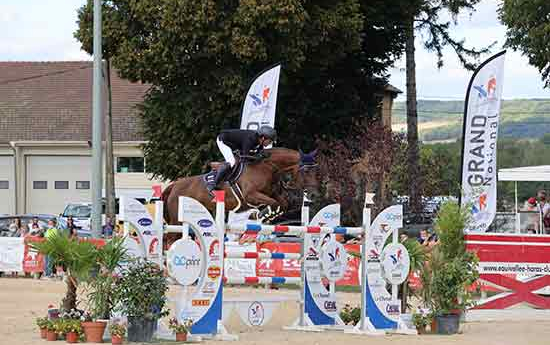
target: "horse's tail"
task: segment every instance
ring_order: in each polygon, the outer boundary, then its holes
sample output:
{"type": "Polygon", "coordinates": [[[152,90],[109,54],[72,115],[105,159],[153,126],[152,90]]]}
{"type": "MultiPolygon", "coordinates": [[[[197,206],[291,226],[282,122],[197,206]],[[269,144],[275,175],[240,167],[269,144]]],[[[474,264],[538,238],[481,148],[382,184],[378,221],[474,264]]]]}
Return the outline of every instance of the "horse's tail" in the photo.
{"type": "Polygon", "coordinates": [[[168,203],[168,198],[174,186],[174,183],[172,182],[164,189],[161,195],[160,200],[163,201],[163,216],[167,224],[172,224],[169,215],[167,201],[168,203]]]}

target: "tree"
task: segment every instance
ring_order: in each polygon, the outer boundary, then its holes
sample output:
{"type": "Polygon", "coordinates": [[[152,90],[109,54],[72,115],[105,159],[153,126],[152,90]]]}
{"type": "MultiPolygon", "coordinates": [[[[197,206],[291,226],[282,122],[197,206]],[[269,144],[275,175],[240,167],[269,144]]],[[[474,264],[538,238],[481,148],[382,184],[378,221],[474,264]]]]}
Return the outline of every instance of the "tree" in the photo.
{"type": "MultiPolygon", "coordinates": [[[[152,88],[141,108],[146,142],[144,149],[149,171],[156,176],[168,179],[203,171],[204,163],[215,157],[215,138],[218,130],[239,126],[240,108],[249,84],[257,73],[273,63],[279,62],[283,65],[277,105],[277,127],[281,135],[280,144],[290,147],[312,147],[318,135],[327,138],[345,138],[358,118],[372,118],[379,103],[376,92],[385,82],[386,69],[393,64],[403,49],[403,34],[399,24],[402,18],[402,6],[389,6],[382,0],[367,1],[349,0],[305,2],[297,0],[233,1],[218,2],[211,0],[199,2],[180,0],[111,0],[104,3],[104,19],[112,25],[103,26],[106,39],[117,43],[112,55],[113,64],[122,78],[151,84],[152,88]]],[[[80,20],[80,31],[90,31],[92,19],[85,17],[80,20]]],[[[80,12],[90,12],[89,3],[80,12]]]]}
{"type": "Polygon", "coordinates": [[[504,0],[499,12],[500,18],[503,24],[507,26],[506,37],[507,35],[506,46],[519,50],[529,59],[529,63],[539,69],[546,87],[550,87],[550,49],[549,42],[550,22],[549,18],[550,14],[550,2],[546,0],[504,0]]]}
{"type": "Polygon", "coordinates": [[[406,63],[407,121],[407,139],[408,143],[407,162],[407,172],[410,178],[409,189],[410,204],[413,211],[418,212],[422,209],[421,200],[421,194],[423,179],[419,169],[420,160],[418,144],[418,119],[416,103],[417,96],[416,91],[416,70],[414,54],[415,50],[415,31],[425,32],[427,38],[424,42],[424,47],[429,51],[434,51],[438,59],[437,68],[443,67],[443,49],[448,46],[453,49],[463,66],[472,71],[476,65],[471,60],[476,60],[483,54],[488,52],[489,48],[480,49],[466,48],[464,40],[456,40],[450,34],[451,22],[442,20],[439,15],[446,10],[454,19],[456,25],[456,16],[463,10],[473,11],[475,5],[481,0],[411,0],[411,4],[407,19],[404,24],[406,35],[406,45],[405,49],[406,63]]]}

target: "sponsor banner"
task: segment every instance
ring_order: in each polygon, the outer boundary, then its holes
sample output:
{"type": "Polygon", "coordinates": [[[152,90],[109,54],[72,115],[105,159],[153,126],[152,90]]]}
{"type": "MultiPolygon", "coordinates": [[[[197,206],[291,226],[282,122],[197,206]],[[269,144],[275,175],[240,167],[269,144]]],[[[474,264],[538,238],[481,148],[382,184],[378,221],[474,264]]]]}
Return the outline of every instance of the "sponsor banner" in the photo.
{"type": "Polygon", "coordinates": [[[23,260],[25,251],[24,238],[20,237],[0,237],[0,271],[7,272],[11,271],[16,272],[23,272],[23,260]]]}
{"type": "Polygon", "coordinates": [[[546,275],[550,275],[550,263],[529,263],[519,262],[515,263],[509,262],[480,262],[479,265],[478,270],[480,274],[519,274],[546,275]]]}
{"type": "Polygon", "coordinates": [[[277,96],[281,65],[277,65],[262,73],[254,80],[249,89],[243,104],[240,129],[245,129],[256,130],[265,125],[275,128],[275,119],[277,96]]]}
{"type": "MultiPolygon", "coordinates": [[[[258,259],[256,269],[258,277],[273,277],[277,276],[288,277],[300,277],[301,267],[299,260],[293,259],[258,259]]],[[[276,243],[268,242],[260,245],[259,250],[260,253],[300,253],[300,243],[276,243]]]]}
{"type": "Polygon", "coordinates": [[[386,281],[391,284],[396,285],[403,283],[409,274],[410,266],[410,260],[407,249],[401,244],[399,243],[395,244],[393,243],[386,246],[383,251],[381,256],[382,274],[386,281]]]}
{"type": "Polygon", "coordinates": [[[44,241],[44,238],[32,236],[26,236],[25,239],[25,247],[23,264],[23,268],[25,272],[34,273],[39,273],[44,271],[44,266],[45,262],[44,255],[33,249],[27,244],[30,242],[35,242],[44,241]]]}
{"type": "Polygon", "coordinates": [[[335,281],[343,278],[346,270],[347,261],[347,254],[343,245],[335,240],[334,239],[321,248],[321,262],[323,270],[325,277],[330,281],[335,281]]]}
{"type": "MultiPolygon", "coordinates": [[[[256,269],[257,259],[234,259],[226,258],[224,262],[225,275],[228,277],[241,278],[253,276],[257,276],[256,269]]],[[[225,242],[225,249],[226,253],[234,253],[255,252],[259,251],[256,244],[239,244],[239,242],[225,242]]]]}
{"type": "Polygon", "coordinates": [[[140,250],[136,250],[136,254],[140,254],[142,250],[146,258],[160,265],[162,264],[161,251],[161,240],[159,232],[153,225],[153,221],[146,207],[137,200],[132,198],[125,198],[121,201],[120,218],[123,220],[132,224],[136,229],[139,234],[139,244],[142,249],[140,250]]]}
{"type": "Polygon", "coordinates": [[[462,184],[461,205],[469,208],[472,218],[465,231],[472,231],[485,232],[492,222],[496,213],[497,155],[497,140],[503,83],[504,59],[504,51],[488,59],[474,72],[467,89],[464,113],[462,168],[462,184]]]}
{"type": "Polygon", "coordinates": [[[201,272],[203,263],[201,259],[202,258],[201,251],[197,243],[189,239],[181,239],[173,243],[168,252],[166,260],[169,274],[172,277],[182,285],[187,286],[191,285],[198,279],[201,272]]]}

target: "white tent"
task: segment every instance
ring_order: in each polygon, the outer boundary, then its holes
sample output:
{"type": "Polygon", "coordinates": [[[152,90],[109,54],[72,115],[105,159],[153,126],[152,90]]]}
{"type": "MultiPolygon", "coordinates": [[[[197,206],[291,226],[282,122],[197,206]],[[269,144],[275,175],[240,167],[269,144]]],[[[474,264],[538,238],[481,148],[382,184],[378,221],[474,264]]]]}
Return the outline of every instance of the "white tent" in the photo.
{"type": "Polygon", "coordinates": [[[550,182],[550,165],[544,165],[542,166],[530,166],[526,167],[506,168],[498,170],[498,181],[535,181],[550,182]]]}
{"type": "MultiPolygon", "coordinates": [[[[532,166],[524,167],[508,168],[498,169],[498,181],[515,181],[515,199],[516,221],[516,228],[519,229],[519,224],[520,222],[518,210],[517,185],[517,181],[542,182],[550,182],[550,165],[545,165],[541,166],[532,166]]],[[[542,215],[540,218],[540,229],[543,229],[542,220],[542,215]]]]}

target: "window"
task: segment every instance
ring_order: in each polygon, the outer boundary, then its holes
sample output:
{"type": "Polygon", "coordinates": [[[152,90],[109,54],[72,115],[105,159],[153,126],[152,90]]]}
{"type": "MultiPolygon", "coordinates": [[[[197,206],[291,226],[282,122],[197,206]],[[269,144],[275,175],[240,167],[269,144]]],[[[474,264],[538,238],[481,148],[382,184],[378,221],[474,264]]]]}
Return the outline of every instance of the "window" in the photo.
{"type": "Polygon", "coordinates": [[[116,157],[116,173],[142,173],[145,171],[144,166],[144,157],[116,157]]]}
{"type": "Polygon", "coordinates": [[[9,181],[0,181],[0,189],[9,189],[9,181]]]}
{"type": "Polygon", "coordinates": [[[85,189],[90,189],[90,181],[76,181],[76,189],[80,189],[84,190],[85,189]]]}
{"type": "Polygon", "coordinates": [[[55,181],[54,186],[55,189],[69,189],[69,182],[67,181],[55,181]]]}
{"type": "Polygon", "coordinates": [[[47,189],[47,181],[33,181],[33,189],[47,189]]]}

